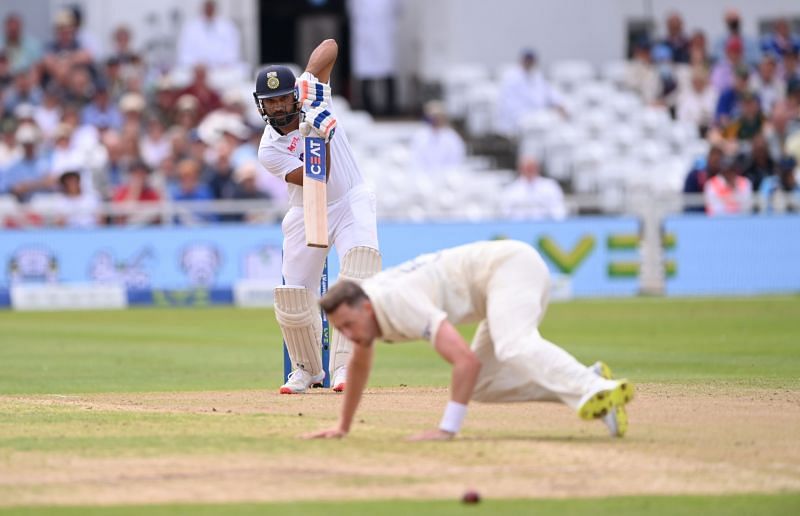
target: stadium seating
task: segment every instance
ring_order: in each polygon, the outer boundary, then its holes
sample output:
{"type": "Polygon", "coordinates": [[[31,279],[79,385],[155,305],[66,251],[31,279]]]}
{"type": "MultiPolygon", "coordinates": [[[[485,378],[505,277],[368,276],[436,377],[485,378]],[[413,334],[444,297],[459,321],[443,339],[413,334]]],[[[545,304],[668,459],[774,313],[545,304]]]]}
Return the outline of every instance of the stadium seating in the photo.
{"type": "MultiPolygon", "coordinates": [[[[566,118],[553,111],[541,111],[529,114],[522,119],[518,142],[519,152],[540,157],[547,174],[568,186],[574,193],[596,195],[602,211],[616,212],[624,209],[627,194],[633,192],[680,192],[685,174],[695,160],[707,152],[708,144],[698,136],[695,128],[672,120],[664,108],[644,105],[640,98],[623,87],[624,62],[610,62],[596,70],[587,62],[566,61],[553,64],[549,78],[566,98],[566,118]]],[[[351,111],[345,100],[336,98],[335,103],[367,180],[380,193],[379,216],[386,218],[406,217],[415,220],[460,217],[476,220],[496,216],[503,187],[515,178],[514,172],[493,170],[488,159],[478,157],[467,161],[463,168],[430,175],[413,170],[408,145],[413,134],[422,124],[414,122],[376,122],[364,111],[351,111]]],[[[493,134],[499,79],[510,65],[501,65],[493,73],[486,67],[470,63],[451,67],[445,74],[443,81],[444,102],[449,116],[462,121],[468,139],[482,139],[493,134]]]]}

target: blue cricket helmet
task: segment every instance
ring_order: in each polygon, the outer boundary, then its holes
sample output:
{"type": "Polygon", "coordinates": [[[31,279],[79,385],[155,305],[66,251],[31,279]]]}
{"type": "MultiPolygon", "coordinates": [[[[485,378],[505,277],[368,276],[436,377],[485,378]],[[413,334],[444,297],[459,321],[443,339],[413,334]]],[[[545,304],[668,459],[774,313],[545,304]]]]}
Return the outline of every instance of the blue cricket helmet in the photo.
{"type": "Polygon", "coordinates": [[[259,72],[256,79],[255,90],[253,94],[257,108],[263,120],[276,129],[291,124],[301,112],[300,106],[295,104],[295,110],[280,117],[270,116],[266,109],[263,100],[292,94],[295,102],[297,102],[297,92],[295,88],[295,77],[290,68],[282,65],[270,65],[259,72]]]}

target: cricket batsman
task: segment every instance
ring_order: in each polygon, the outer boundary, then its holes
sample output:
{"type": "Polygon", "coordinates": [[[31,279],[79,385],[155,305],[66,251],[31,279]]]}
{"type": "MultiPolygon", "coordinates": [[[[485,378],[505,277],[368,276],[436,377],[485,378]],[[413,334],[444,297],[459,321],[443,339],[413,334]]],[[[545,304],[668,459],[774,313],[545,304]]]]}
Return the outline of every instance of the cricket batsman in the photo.
{"type": "MultiPolygon", "coordinates": [[[[282,394],[303,393],[311,386],[322,382],[325,376],[321,355],[322,324],[318,304],[318,291],[328,248],[306,247],[303,207],[303,136],[317,136],[325,140],[328,158],[327,185],[328,240],[336,247],[340,263],[339,279],[360,280],[368,277],[380,270],[381,264],[377,234],[375,194],[367,188],[353,155],[345,130],[336,120],[331,102],[330,75],[338,54],[337,42],[329,38],[316,47],[310,56],[304,73],[297,79],[288,67],[276,65],[267,66],[257,76],[254,97],[259,113],[267,123],[258,150],[259,161],[268,171],[286,182],[290,207],[282,222],[283,240],[283,256],[282,273],[285,285],[275,288],[275,311],[293,366],[287,382],[279,389],[282,394]]],[[[345,387],[346,371],[352,345],[340,332],[332,332],[329,369],[332,374],[331,387],[340,393],[345,387]]]]}
{"type": "Polygon", "coordinates": [[[626,404],[633,398],[634,386],[628,381],[603,378],[610,375],[602,362],[587,368],[565,351],[542,337],[538,329],[548,303],[549,270],[539,254],[527,244],[513,240],[474,243],[425,255],[380,273],[359,284],[343,281],[332,287],[320,302],[331,323],[355,343],[347,374],[347,387],[337,427],[306,435],[310,438],[341,438],[349,432],[371,368],[374,340],[379,338],[389,343],[422,339],[429,340],[437,352],[453,366],[450,398],[438,428],[411,437],[417,440],[445,440],[453,438],[461,429],[470,399],[485,402],[562,401],[584,419],[603,419],[613,436],[623,436],[627,428],[626,404]],[[470,346],[462,337],[454,325],[474,321],[480,323],[470,346]]]}

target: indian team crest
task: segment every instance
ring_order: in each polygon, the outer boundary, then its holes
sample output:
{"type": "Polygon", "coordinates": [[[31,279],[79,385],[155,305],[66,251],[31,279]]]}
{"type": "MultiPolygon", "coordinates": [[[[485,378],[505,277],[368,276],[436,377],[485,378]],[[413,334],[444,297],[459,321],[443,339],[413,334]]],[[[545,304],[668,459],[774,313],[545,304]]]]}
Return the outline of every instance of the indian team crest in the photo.
{"type": "Polygon", "coordinates": [[[277,76],[277,72],[268,72],[267,87],[271,89],[276,89],[280,86],[280,82],[277,76]]]}

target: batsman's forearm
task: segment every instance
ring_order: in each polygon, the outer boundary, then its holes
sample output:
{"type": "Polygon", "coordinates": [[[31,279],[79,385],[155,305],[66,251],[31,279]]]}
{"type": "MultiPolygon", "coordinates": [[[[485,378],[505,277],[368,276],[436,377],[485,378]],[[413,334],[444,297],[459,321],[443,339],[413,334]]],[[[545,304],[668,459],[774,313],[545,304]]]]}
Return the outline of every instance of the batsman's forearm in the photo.
{"type": "Polygon", "coordinates": [[[352,422],[368,380],[372,362],[373,346],[364,348],[354,344],[354,348],[348,366],[345,393],[339,424],[340,429],[349,433],[352,422]]]}
{"type": "Polygon", "coordinates": [[[338,45],[334,39],[326,39],[316,47],[310,56],[306,67],[306,71],[311,73],[321,82],[326,83],[329,81],[331,72],[338,55],[338,45]]]}

